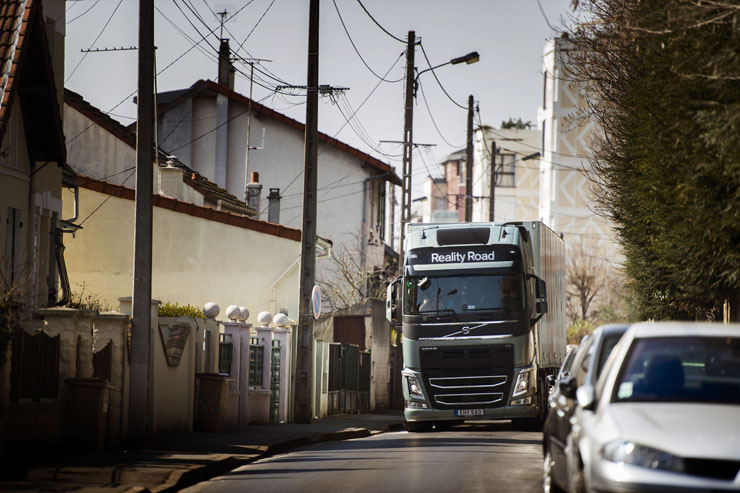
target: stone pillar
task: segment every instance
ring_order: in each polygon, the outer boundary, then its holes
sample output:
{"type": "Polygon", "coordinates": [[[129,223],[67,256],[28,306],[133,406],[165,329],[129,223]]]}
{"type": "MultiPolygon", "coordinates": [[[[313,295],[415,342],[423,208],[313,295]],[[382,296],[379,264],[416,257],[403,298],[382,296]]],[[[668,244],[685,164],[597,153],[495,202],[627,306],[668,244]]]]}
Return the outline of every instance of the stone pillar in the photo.
{"type": "Polygon", "coordinates": [[[255,328],[258,337],[264,351],[262,389],[266,390],[270,390],[271,386],[271,350],[273,330],[270,326],[261,326],[255,328]]]}
{"type": "Polygon", "coordinates": [[[120,444],[125,434],[125,418],[127,414],[123,409],[127,409],[128,383],[129,370],[127,352],[127,340],[128,330],[131,325],[131,320],[129,316],[119,313],[105,313],[98,316],[95,320],[93,338],[93,352],[98,351],[104,348],[110,341],[111,345],[111,363],[109,408],[108,419],[108,445],[114,448],[120,444]]]}
{"type": "Polygon", "coordinates": [[[288,404],[289,398],[290,376],[291,350],[290,342],[291,340],[289,329],[281,327],[273,330],[273,338],[279,341],[281,350],[280,355],[281,363],[279,409],[279,421],[283,422],[287,421],[288,415],[288,404]]]}

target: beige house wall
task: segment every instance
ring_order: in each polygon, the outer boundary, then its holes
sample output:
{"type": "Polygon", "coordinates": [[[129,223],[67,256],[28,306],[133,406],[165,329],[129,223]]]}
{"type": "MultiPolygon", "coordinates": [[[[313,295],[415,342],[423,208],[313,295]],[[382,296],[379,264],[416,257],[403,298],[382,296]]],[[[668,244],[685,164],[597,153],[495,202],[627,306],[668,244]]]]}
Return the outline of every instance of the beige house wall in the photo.
{"type": "MultiPolygon", "coordinates": [[[[197,217],[155,206],[153,218],[153,264],[152,297],[163,301],[202,307],[205,302],[214,301],[220,306],[222,315],[228,305],[246,306],[254,318],[259,311],[270,310],[270,287],[300,255],[300,242],[197,217]]],[[[132,283],[134,216],[134,201],[80,188],[80,221],[84,228],[73,237],[65,238],[65,257],[73,291],[94,294],[111,306],[117,306],[118,298],[132,295],[132,283]],[[92,212],[105,201],[99,210],[92,212]]],[[[292,269],[276,287],[276,309],[285,308],[293,319],[298,317],[298,269],[292,269]]],[[[70,215],[73,202],[71,192],[65,190],[65,215],[70,215]]]]}
{"type": "Polygon", "coordinates": [[[541,183],[540,218],[556,231],[563,232],[567,246],[580,245],[591,255],[614,267],[620,265],[623,258],[610,221],[597,213],[596,194],[588,174],[591,168],[589,162],[594,138],[600,130],[593,120],[579,118],[579,112],[586,104],[584,89],[569,77],[567,69],[569,53],[572,47],[568,41],[558,38],[547,42],[544,49],[545,93],[544,105],[539,111],[538,123],[544,143],[544,152],[541,169],[542,179],[541,183]]]}

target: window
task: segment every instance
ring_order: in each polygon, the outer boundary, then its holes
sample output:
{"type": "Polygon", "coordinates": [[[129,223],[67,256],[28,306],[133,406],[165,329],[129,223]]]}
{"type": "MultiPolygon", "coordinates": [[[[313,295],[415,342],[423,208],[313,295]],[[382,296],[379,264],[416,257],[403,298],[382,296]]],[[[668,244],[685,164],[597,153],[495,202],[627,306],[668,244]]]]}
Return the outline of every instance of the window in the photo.
{"type": "Polygon", "coordinates": [[[502,187],[515,187],[515,166],[516,156],[513,154],[500,154],[500,163],[497,167],[497,186],[502,187]]]}

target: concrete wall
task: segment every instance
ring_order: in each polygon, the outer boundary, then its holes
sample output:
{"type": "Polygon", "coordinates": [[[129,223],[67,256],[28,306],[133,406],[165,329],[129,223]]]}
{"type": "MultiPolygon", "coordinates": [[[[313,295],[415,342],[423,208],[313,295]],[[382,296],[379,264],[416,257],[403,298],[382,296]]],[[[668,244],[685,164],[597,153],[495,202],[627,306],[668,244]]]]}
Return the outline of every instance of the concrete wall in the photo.
{"type": "MultiPolygon", "coordinates": [[[[270,286],[300,254],[300,242],[156,207],[154,211],[153,272],[152,296],[163,301],[202,306],[205,302],[214,301],[223,309],[232,304],[247,307],[253,315],[269,308],[270,286]]],[[[95,294],[113,307],[119,298],[131,294],[133,257],[134,201],[84,189],[80,189],[80,218],[86,218],[105,200],[104,205],[84,222],[83,229],[72,238],[67,238],[65,257],[73,290],[95,294]]],[[[276,288],[276,307],[287,309],[290,317],[298,316],[298,269],[293,269],[276,288]]],[[[66,212],[71,206],[71,194],[64,203],[66,212]]]]}

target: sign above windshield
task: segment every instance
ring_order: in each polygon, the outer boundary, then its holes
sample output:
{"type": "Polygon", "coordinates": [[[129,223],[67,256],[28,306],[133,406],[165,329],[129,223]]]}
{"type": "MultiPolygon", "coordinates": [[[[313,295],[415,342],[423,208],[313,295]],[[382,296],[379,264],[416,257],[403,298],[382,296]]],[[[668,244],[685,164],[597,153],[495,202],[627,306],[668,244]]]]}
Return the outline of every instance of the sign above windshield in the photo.
{"type": "Polygon", "coordinates": [[[485,246],[454,247],[440,248],[423,248],[415,249],[408,254],[408,263],[412,265],[436,265],[459,264],[468,264],[488,262],[508,261],[519,260],[520,256],[518,250],[509,246],[491,245],[485,246]]]}

